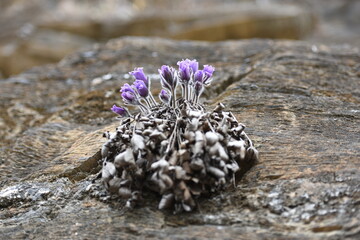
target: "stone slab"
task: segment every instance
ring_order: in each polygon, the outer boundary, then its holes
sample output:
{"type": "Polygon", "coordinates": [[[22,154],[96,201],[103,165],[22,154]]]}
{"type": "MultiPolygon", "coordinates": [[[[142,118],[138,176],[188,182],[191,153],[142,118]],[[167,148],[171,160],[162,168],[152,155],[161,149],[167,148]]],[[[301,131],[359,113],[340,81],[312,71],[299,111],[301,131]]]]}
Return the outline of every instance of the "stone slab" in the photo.
{"type": "Polygon", "coordinates": [[[248,40],[212,43],[129,37],[114,40],[68,56],[58,64],[35,68],[0,83],[0,129],[1,133],[0,178],[0,237],[9,239],[26,238],[68,238],[77,239],[150,238],[203,239],[208,238],[225,239],[357,239],[360,235],[359,221],[360,217],[360,153],[359,129],[360,123],[360,75],[359,71],[360,53],[356,47],[315,45],[297,41],[248,40]],[[145,71],[153,78],[153,89],[159,91],[159,80],[156,76],[157,68],[163,64],[175,65],[178,60],[186,57],[199,59],[200,63],[215,65],[216,71],[213,87],[207,91],[205,101],[208,107],[222,101],[247,127],[247,131],[260,152],[260,162],[247,172],[235,188],[208,199],[199,199],[200,209],[193,213],[176,215],[156,209],[157,196],[151,194],[145,195],[144,205],[130,211],[124,209],[123,202],[114,200],[101,201],[89,192],[97,168],[98,152],[102,143],[101,132],[115,126],[117,121],[109,110],[113,103],[120,103],[119,89],[122,83],[130,80],[127,72],[138,66],[143,66],[145,71]]]}

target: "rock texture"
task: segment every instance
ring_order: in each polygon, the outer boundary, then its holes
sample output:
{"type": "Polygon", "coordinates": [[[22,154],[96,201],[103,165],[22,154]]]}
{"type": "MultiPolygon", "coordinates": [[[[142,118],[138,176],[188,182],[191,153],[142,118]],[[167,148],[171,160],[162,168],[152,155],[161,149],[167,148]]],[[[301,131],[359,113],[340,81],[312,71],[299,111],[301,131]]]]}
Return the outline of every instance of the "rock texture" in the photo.
{"type": "Polygon", "coordinates": [[[211,43],[167,40],[155,38],[122,38],[66,57],[58,64],[35,68],[19,75],[0,82],[0,184],[0,235],[2,239],[35,238],[109,239],[118,238],[149,238],[202,239],[207,238],[232,239],[358,239],[360,235],[360,161],[360,144],[359,140],[360,122],[360,51],[355,48],[341,46],[310,45],[304,42],[255,40],[211,43]],[[247,128],[247,132],[260,152],[260,162],[246,173],[236,187],[216,196],[200,200],[200,209],[194,213],[177,215],[156,209],[157,196],[151,193],[144,194],[144,206],[130,211],[123,208],[124,203],[118,200],[98,198],[104,194],[102,188],[94,189],[92,182],[98,169],[99,150],[103,142],[102,132],[114,128],[118,123],[109,109],[113,103],[120,102],[119,87],[131,77],[126,73],[136,66],[143,66],[147,73],[153,74],[155,88],[160,88],[156,76],[157,68],[163,64],[175,65],[177,60],[188,57],[214,65],[217,70],[211,91],[206,92],[208,105],[212,107],[218,102],[223,102],[247,128]]]}

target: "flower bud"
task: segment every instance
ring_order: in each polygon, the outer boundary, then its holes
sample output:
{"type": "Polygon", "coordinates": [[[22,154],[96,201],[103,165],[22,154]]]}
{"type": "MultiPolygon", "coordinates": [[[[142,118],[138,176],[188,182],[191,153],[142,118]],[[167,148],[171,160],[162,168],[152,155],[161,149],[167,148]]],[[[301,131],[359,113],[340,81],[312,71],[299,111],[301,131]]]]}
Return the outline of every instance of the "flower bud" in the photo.
{"type": "Polygon", "coordinates": [[[146,98],[149,94],[149,93],[148,89],[146,85],[143,81],[139,80],[136,80],[132,86],[134,87],[140,96],[146,98]]]}
{"type": "Polygon", "coordinates": [[[209,65],[204,65],[203,72],[204,70],[205,77],[204,75],[203,83],[206,85],[210,84],[211,80],[212,80],[211,78],[215,69],[213,66],[209,65]]]}
{"type": "Polygon", "coordinates": [[[114,104],[112,108],[111,109],[112,111],[122,117],[124,117],[128,116],[128,114],[127,110],[121,107],[119,107],[114,104]]]}
{"type": "Polygon", "coordinates": [[[194,77],[194,81],[195,83],[198,82],[202,83],[205,76],[205,74],[203,70],[199,70],[195,72],[194,77]]]}
{"type": "Polygon", "coordinates": [[[162,89],[159,95],[160,100],[165,103],[168,103],[170,100],[170,96],[168,92],[166,90],[162,89]]]}
{"type": "Polygon", "coordinates": [[[186,59],[186,60],[179,61],[177,64],[179,67],[179,77],[180,81],[186,84],[190,81],[192,74],[194,74],[198,69],[198,63],[195,59],[193,60],[186,59]]]}
{"type": "Polygon", "coordinates": [[[128,73],[132,75],[133,75],[136,80],[140,80],[144,82],[147,88],[149,85],[149,81],[144,72],[143,73],[143,68],[135,68],[134,71],[128,73]]]}
{"type": "Polygon", "coordinates": [[[197,61],[195,59],[191,60],[187,59],[186,60],[188,63],[192,71],[192,73],[195,73],[198,69],[198,65],[199,65],[197,61]]]}
{"type": "Polygon", "coordinates": [[[134,93],[129,91],[126,91],[121,94],[123,101],[128,104],[136,105],[138,104],[138,100],[134,93]]]}
{"type": "Polygon", "coordinates": [[[133,88],[127,83],[126,83],[121,87],[120,92],[122,93],[126,92],[130,92],[135,94],[135,92],[133,88]]]}
{"type": "Polygon", "coordinates": [[[158,69],[160,75],[161,81],[162,86],[167,89],[171,90],[175,89],[175,88],[177,84],[177,80],[175,74],[175,69],[166,65],[164,65],[160,68],[162,69],[158,69]]]}

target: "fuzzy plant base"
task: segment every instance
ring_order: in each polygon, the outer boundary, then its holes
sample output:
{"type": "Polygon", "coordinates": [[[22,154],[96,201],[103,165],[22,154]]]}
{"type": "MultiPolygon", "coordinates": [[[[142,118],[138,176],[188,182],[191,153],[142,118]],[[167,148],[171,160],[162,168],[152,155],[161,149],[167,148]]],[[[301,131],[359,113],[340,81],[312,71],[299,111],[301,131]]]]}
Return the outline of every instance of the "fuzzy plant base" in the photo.
{"type": "MultiPolygon", "coordinates": [[[[244,131],[245,126],[239,122],[231,112],[224,111],[224,105],[218,104],[213,111],[207,111],[198,101],[199,95],[195,86],[197,80],[201,80],[201,87],[206,86],[204,79],[208,76],[205,71],[207,64],[203,70],[192,68],[191,63],[196,62],[187,59],[179,62],[179,72],[169,67],[173,75],[169,75],[159,70],[162,83],[164,89],[159,97],[162,101],[159,105],[150,94],[141,94],[140,84],[122,88],[123,97],[124,102],[128,104],[132,101],[133,105],[138,105],[141,112],[133,116],[124,108],[115,106],[111,109],[122,117],[120,125],[115,132],[108,132],[103,135],[108,139],[102,148],[102,156],[103,166],[101,174],[105,188],[111,193],[127,199],[126,206],[133,207],[139,203],[144,189],[156,192],[162,197],[158,205],[159,209],[172,209],[177,212],[194,210],[197,206],[196,199],[202,196],[216,193],[234,185],[236,181],[235,176],[242,166],[257,162],[258,154],[251,141],[244,131]],[[183,96],[175,100],[176,86],[180,82],[182,89],[183,96]],[[183,62],[185,62],[189,74],[188,81],[184,81],[183,62]],[[203,77],[196,80],[196,73],[202,71],[203,77]],[[140,105],[141,101],[145,103],[140,105]]],[[[136,69],[131,73],[139,82],[139,78],[150,80],[143,74],[142,69],[136,69]]],[[[149,81],[146,87],[148,91],[150,86],[149,81]]]]}

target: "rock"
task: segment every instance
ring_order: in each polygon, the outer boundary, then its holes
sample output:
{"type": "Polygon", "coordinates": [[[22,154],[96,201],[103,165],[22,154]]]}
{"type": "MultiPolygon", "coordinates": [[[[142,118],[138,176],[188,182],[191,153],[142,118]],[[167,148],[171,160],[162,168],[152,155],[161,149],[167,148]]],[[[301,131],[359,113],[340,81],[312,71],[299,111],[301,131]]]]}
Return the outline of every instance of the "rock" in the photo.
{"type": "Polygon", "coordinates": [[[101,36],[116,37],[125,35],[140,36],[153,36],[168,37],[176,39],[202,40],[209,41],[218,41],[230,39],[253,38],[274,38],[301,39],[311,33],[315,24],[312,14],[305,9],[298,6],[285,4],[279,5],[275,3],[262,5],[251,2],[242,2],[244,3],[216,4],[212,7],[205,7],[195,6],[184,11],[175,10],[160,11],[157,9],[153,12],[145,12],[140,14],[136,17],[124,22],[115,19],[104,24],[104,32],[101,36]]]}
{"type": "Polygon", "coordinates": [[[308,6],[317,16],[317,30],[312,34],[308,36],[307,40],[314,42],[329,43],[345,44],[349,44],[355,46],[360,46],[360,18],[358,17],[360,9],[360,2],[356,0],[347,0],[349,1],[335,0],[330,1],[324,0],[311,0],[306,2],[308,6]]]}
{"type": "Polygon", "coordinates": [[[242,3],[242,4],[220,9],[212,14],[206,13],[207,17],[203,17],[178,27],[176,32],[171,32],[170,36],[175,39],[188,39],[195,40],[218,41],[229,39],[263,38],[286,39],[302,39],[311,33],[315,25],[314,19],[312,13],[304,8],[294,5],[281,5],[273,3],[271,4],[256,4],[242,3]]]}
{"type": "MultiPolygon", "coordinates": [[[[169,37],[179,39],[186,39],[216,41],[230,39],[263,37],[270,38],[281,38],[300,39],[312,32],[314,25],[313,17],[310,11],[297,5],[269,3],[265,4],[260,3],[258,4],[253,1],[241,2],[230,1],[225,4],[214,1],[209,3],[185,4],[167,6],[167,3],[159,1],[152,6],[139,11],[128,6],[128,14],[114,14],[100,10],[97,18],[87,15],[81,15],[82,12],[87,10],[86,6],[81,6],[80,13],[69,13],[43,19],[39,24],[40,28],[70,32],[99,40],[128,35],[133,36],[152,36],[169,37]]],[[[109,1],[108,5],[112,5],[109,1]]],[[[57,8],[61,8],[60,4],[57,8]]]]}
{"type": "Polygon", "coordinates": [[[128,37],[111,41],[68,56],[58,64],[39,67],[0,82],[0,172],[0,209],[0,230],[3,238],[145,238],[230,238],[258,239],[269,238],[302,239],[357,239],[360,235],[359,183],[360,177],[359,158],[360,144],[358,135],[360,123],[360,76],[359,72],[360,52],[355,47],[314,45],[298,41],[249,40],[211,43],[128,37]],[[108,198],[103,189],[92,182],[98,169],[99,152],[103,141],[101,132],[114,128],[117,124],[115,117],[109,110],[113,103],[121,103],[119,92],[120,85],[131,80],[128,71],[141,65],[154,81],[153,88],[159,90],[159,80],[156,76],[157,68],[165,63],[175,65],[178,60],[186,57],[198,59],[201,64],[210,64],[216,67],[215,78],[205,100],[211,109],[220,101],[247,126],[246,130],[260,153],[260,162],[252,168],[243,170],[241,179],[235,188],[208,199],[199,199],[201,209],[195,213],[174,215],[170,212],[157,210],[157,196],[146,192],[142,207],[129,210],[124,209],[124,202],[108,198]]]}
{"type": "Polygon", "coordinates": [[[12,74],[19,73],[25,69],[38,65],[57,62],[62,59],[66,55],[72,53],[84,47],[92,45],[94,41],[85,37],[65,32],[61,32],[49,30],[39,30],[35,30],[31,35],[20,41],[10,43],[5,45],[0,50],[3,54],[1,62],[3,73],[8,76],[12,74]]]}
{"type": "Polygon", "coordinates": [[[17,74],[31,67],[59,61],[63,57],[95,42],[102,42],[115,37],[124,36],[154,36],[181,39],[205,40],[214,41],[243,38],[278,38],[301,39],[311,33],[315,24],[311,12],[305,8],[295,5],[270,3],[266,4],[258,4],[253,1],[244,2],[230,1],[224,4],[214,0],[194,3],[189,1],[179,3],[163,1],[156,1],[151,2],[137,1],[132,2],[108,0],[100,1],[94,0],[83,2],[71,0],[57,2],[46,0],[18,0],[13,3],[7,2],[0,11],[0,72],[6,76],[17,74]]]}

